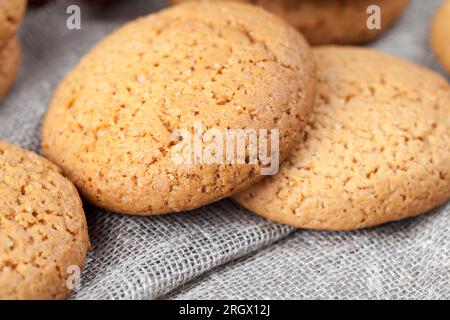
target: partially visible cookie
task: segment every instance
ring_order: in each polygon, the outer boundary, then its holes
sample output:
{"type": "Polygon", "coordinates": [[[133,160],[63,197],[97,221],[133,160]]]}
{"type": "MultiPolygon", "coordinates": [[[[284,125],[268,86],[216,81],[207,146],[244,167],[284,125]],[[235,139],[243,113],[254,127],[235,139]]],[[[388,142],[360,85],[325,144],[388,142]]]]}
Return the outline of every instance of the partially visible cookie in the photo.
{"type": "Polygon", "coordinates": [[[20,65],[21,57],[21,51],[19,42],[17,38],[13,37],[0,51],[0,101],[3,100],[9,90],[17,78],[20,65]]]}
{"type": "MultiPolygon", "coordinates": [[[[312,45],[333,44],[356,44],[365,43],[375,39],[385,31],[401,16],[408,4],[409,0],[237,0],[242,2],[246,2],[262,6],[269,11],[281,17],[299,30],[312,45]],[[375,5],[381,9],[381,29],[368,29],[367,22],[373,11],[368,12],[368,8],[375,5]]],[[[193,0],[170,0],[175,4],[193,0]]]]}
{"type": "Polygon", "coordinates": [[[57,167],[38,155],[0,140],[0,299],[64,299],[70,292],[69,286],[76,284],[77,273],[84,263],[89,244],[86,222],[81,201],[75,187],[62,175],[57,167]],[[70,275],[75,279],[67,279],[70,275]]]}
{"type": "Polygon", "coordinates": [[[14,36],[18,30],[21,23],[26,8],[27,0],[1,0],[0,3],[0,50],[8,42],[10,38],[14,36]]]}
{"type": "Polygon", "coordinates": [[[259,184],[233,198],[251,211],[275,221],[301,228],[333,230],[349,230],[368,227],[421,214],[446,202],[450,197],[450,87],[446,80],[429,70],[375,51],[346,47],[325,47],[314,50],[318,66],[319,96],[316,108],[306,129],[303,140],[299,141],[292,154],[282,165],[278,175],[267,178],[259,184]]]}
{"type": "MultiPolygon", "coordinates": [[[[225,145],[219,146],[216,155],[222,155],[221,161],[205,162],[193,152],[192,136],[203,134],[201,129],[219,131],[222,136],[229,130],[247,129],[253,131],[266,130],[279,144],[280,162],[286,157],[299,135],[314,104],[316,89],[315,66],[308,44],[296,30],[281,20],[258,7],[237,3],[197,3],[180,5],[134,21],[119,29],[94,48],[66,78],[56,91],[43,125],[42,146],[45,156],[61,167],[90,203],[116,212],[143,215],[153,215],[193,209],[229,196],[248,187],[261,179],[263,165],[261,161],[253,163],[238,163],[233,156],[230,163],[224,161],[225,145]],[[188,143],[191,163],[174,161],[173,152],[188,143]],[[192,137],[174,140],[173,135],[185,130],[192,137]]],[[[249,143],[247,139],[244,143],[248,149],[249,143]]]]}
{"type": "Polygon", "coordinates": [[[431,38],[431,44],[435,54],[437,58],[446,70],[450,73],[450,0],[446,0],[442,7],[439,10],[434,19],[432,23],[430,36],[431,38]]]}

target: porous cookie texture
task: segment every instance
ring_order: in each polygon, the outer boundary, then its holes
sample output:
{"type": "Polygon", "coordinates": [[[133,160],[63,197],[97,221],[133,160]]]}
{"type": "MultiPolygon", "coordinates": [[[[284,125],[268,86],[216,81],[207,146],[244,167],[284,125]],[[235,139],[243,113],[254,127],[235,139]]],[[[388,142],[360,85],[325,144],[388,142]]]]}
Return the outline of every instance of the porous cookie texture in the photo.
{"type": "MultiPolygon", "coordinates": [[[[242,2],[246,2],[261,6],[267,10],[281,17],[299,30],[312,45],[335,44],[354,44],[365,43],[375,39],[385,31],[402,15],[410,0],[237,0],[242,2]],[[381,28],[369,28],[367,22],[371,22],[371,16],[376,12],[369,8],[374,8],[373,6],[380,8],[381,28]]],[[[171,0],[175,4],[193,0],[171,0]]],[[[220,1],[218,0],[208,0],[211,1],[220,1]]]]}
{"type": "Polygon", "coordinates": [[[21,58],[21,51],[20,46],[18,40],[14,36],[7,44],[4,48],[0,50],[0,101],[3,100],[9,90],[15,81],[17,77],[19,69],[21,58]]]}
{"type": "Polygon", "coordinates": [[[450,86],[443,78],[429,70],[375,51],[346,47],[323,47],[314,51],[318,66],[319,96],[316,108],[304,132],[304,136],[291,155],[282,165],[278,175],[266,179],[259,184],[235,196],[236,201],[253,212],[276,221],[300,228],[335,230],[349,230],[367,227],[418,215],[446,202],[450,197],[450,86]]]}
{"type": "Polygon", "coordinates": [[[231,195],[248,187],[261,178],[262,164],[208,164],[201,162],[196,164],[176,163],[171,150],[180,143],[172,138],[178,129],[193,133],[195,124],[200,123],[204,130],[217,129],[222,133],[227,129],[278,129],[280,136],[280,160],[284,159],[296,141],[314,104],[316,89],[315,67],[311,51],[302,36],[294,29],[276,17],[257,7],[236,3],[187,3],[134,21],[119,29],[94,48],[66,78],[56,91],[43,125],[42,147],[46,156],[62,167],[67,175],[90,202],[115,212],[143,215],[150,215],[181,211],[195,208],[231,195]]]}
{"type": "Polygon", "coordinates": [[[446,0],[443,5],[439,10],[434,19],[432,23],[430,36],[431,40],[431,44],[435,54],[437,58],[446,70],[450,73],[450,0],[446,0]]]}
{"type": "Polygon", "coordinates": [[[26,8],[27,0],[1,0],[0,3],[0,50],[5,45],[6,45],[10,38],[14,36],[18,29],[22,21],[23,16],[26,8]]]}
{"type": "Polygon", "coordinates": [[[61,175],[57,167],[38,155],[0,140],[0,299],[61,299],[68,295],[70,285],[76,284],[77,269],[83,265],[89,244],[86,222],[80,198],[73,184],[61,175]],[[70,276],[75,277],[71,281],[70,276]]]}

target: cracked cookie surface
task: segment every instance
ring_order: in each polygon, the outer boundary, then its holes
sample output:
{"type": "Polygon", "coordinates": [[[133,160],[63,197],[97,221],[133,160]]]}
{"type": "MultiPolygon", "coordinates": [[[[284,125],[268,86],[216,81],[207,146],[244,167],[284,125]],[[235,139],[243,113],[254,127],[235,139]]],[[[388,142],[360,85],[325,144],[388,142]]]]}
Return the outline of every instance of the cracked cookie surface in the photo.
{"type": "Polygon", "coordinates": [[[280,129],[280,159],[285,157],[300,133],[313,106],[316,90],[315,66],[309,46],[297,31],[276,17],[257,7],[236,3],[187,3],[134,21],[119,29],[96,46],[66,78],[56,91],[44,123],[42,135],[42,147],[46,156],[61,167],[87,199],[98,206],[115,212],[143,215],[153,215],[193,209],[231,195],[249,186],[260,179],[261,165],[215,164],[176,165],[171,158],[171,150],[174,145],[172,134],[178,129],[192,131],[196,122],[201,122],[205,129],[280,129]]]}
{"type": "Polygon", "coordinates": [[[439,10],[434,19],[432,23],[430,35],[431,41],[431,45],[436,56],[439,61],[450,75],[450,0],[446,0],[443,5],[439,10]]]}
{"type": "Polygon", "coordinates": [[[304,136],[288,159],[281,165],[280,173],[235,196],[236,201],[251,211],[278,222],[302,228],[333,230],[348,230],[368,227],[421,214],[446,202],[450,197],[450,87],[443,78],[431,71],[376,51],[346,47],[324,47],[314,50],[318,71],[318,99],[315,110],[304,132],[304,136]]]}
{"type": "Polygon", "coordinates": [[[15,35],[19,28],[21,24],[26,7],[27,1],[25,0],[2,0],[0,3],[0,50],[4,47],[11,38],[15,35]]]}
{"type": "Polygon", "coordinates": [[[61,299],[66,297],[70,291],[66,284],[69,266],[82,267],[89,244],[86,222],[80,198],[73,184],[60,174],[60,169],[35,153],[20,148],[0,140],[0,299],[61,299]]]}
{"type": "Polygon", "coordinates": [[[0,50],[0,101],[3,100],[15,81],[18,75],[21,59],[21,49],[17,38],[13,36],[13,38],[9,40],[7,44],[4,48],[0,50]]]}
{"type": "MultiPolygon", "coordinates": [[[[311,45],[338,44],[354,44],[365,43],[375,39],[388,29],[401,15],[410,1],[408,0],[238,0],[238,1],[250,3],[260,6],[282,18],[300,31],[304,35],[311,45]],[[381,25],[381,29],[368,29],[367,22],[373,11],[368,12],[368,8],[375,5],[380,8],[381,25]]],[[[175,4],[193,0],[171,0],[171,3],[175,4]]],[[[220,1],[218,0],[208,0],[211,1],[220,1]]]]}

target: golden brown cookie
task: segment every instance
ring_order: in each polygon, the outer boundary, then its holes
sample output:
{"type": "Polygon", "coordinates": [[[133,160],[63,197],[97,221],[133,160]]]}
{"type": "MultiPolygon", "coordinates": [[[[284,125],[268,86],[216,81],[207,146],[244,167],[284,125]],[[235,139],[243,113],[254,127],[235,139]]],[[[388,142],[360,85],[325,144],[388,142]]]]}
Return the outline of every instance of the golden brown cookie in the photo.
{"type": "Polygon", "coordinates": [[[179,130],[186,130],[192,134],[197,123],[207,129],[217,129],[222,133],[227,129],[278,129],[280,137],[280,160],[284,159],[296,140],[314,103],[316,83],[314,62],[309,47],[301,35],[278,18],[257,7],[236,3],[188,3],[136,20],[119,29],[95,47],[67,77],[57,89],[43,125],[42,147],[46,156],[60,166],[88,200],[96,205],[116,212],[144,215],[152,215],[193,209],[231,195],[249,186],[260,179],[262,165],[214,163],[177,164],[173,159],[173,151],[181,142],[173,140],[173,134],[179,130]]]}
{"type": "Polygon", "coordinates": [[[437,58],[446,70],[450,73],[450,0],[446,0],[443,5],[439,10],[434,19],[431,28],[431,35],[430,33],[432,47],[437,58]]]}
{"type": "Polygon", "coordinates": [[[292,155],[283,163],[277,176],[269,177],[257,185],[235,196],[235,200],[251,211],[278,222],[302,228],[333,230],[349,230],[368,227],[421,214],[446,202],[450,197],[450,86],[443,78],[429,70],[375,51],[346,47],[325,47],[314,50],[318,66],[319,98],[311,119],[305,130],[303,141],[299,141],[292,155]]]}
{"type": "MultiPolygon", "coordinates": [[[[311,45],[332,44],[356,44],[365,43],[375,39],[390,27],[401,15],[407,6],[409,0],[236,0],[238,1],[251,3],[262,6],[269,11],[281,17],[302,32],[311,45]],[[368,6],[377,5],[381,10],[381,29],[369,29],[366,22],[371,15],[368,11],[368,6]]],[[[193,0],[170,0],[174,4],[180,3],[193,0]]]]}
{"type": "Polygon", "coordinates": [[[27,0],[1,0],[0,3],[0,48],[7,44],[11,37],[13,37],[21,25],[22,19],[26,8],[27,0]]]}
{"type": "Polygon", "coordinates": [[[86,222],[80,198],[74,186],[60,174],[60,169],[35,153],[20,148],[0,140],[0,299],[60,299],[66,297],[70,291],[66,281],[73,285],[77,281],[70,281],[69,276],[76,277],[76,270],[83,266],[89,245],[86,222]]]}
{"type": "Polygon", "coordinates": [[[0,50],[0,101],[3,100],[9,90],[15,81],[18,75],[20,65],[21,57],[21,52],[20,45],[17,38],[13,37],[7,44],[4,48],[0,50]]]}

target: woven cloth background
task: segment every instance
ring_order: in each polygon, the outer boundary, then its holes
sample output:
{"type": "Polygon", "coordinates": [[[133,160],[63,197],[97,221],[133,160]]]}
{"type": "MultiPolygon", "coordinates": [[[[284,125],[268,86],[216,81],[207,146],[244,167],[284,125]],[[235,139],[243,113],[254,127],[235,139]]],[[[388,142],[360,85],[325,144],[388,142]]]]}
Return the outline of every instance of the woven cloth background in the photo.
{"type": "MultiPolygon", "coordinates": [[[[349,233],[331,233],[304,231],[295,231],[290,227],[279,225],[253,215],[226,200],[192,212],[152,218],[130,217],[107,213],[94,208],[86,207],[92,246],[82,277],[81,287],[72,295],[71,299],[131,299],[186,298],[200,299],[255,298],[342,298],[420,298],[450,299],[450,205],[445,206],[428,215],[372,229],[349,233]]],[[[58,0],[44,7],[29,11],[20,35],[24,53],[20,79],[9,96],[0,106],[0,138],[38,151],[40,123],[55,87],[64,76],[95,43],[114,29],[132,18],[158,10],[166,6],[163,0],[137,0],[119,1],[107,7],[91,5],[75,1],[58,0]],[[66,7],[75,2],[82,8],[82,29],[69,31],[66,27],[66,7]]],[[[430,52],[427,35],[429,22],[442,0],[412,0],[411,6],[396,27],[372,46],[440,71],[430,52]]]]}

